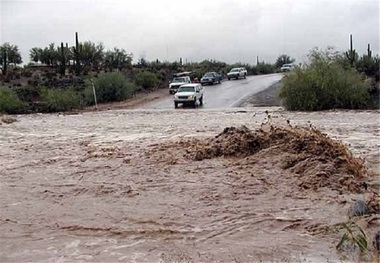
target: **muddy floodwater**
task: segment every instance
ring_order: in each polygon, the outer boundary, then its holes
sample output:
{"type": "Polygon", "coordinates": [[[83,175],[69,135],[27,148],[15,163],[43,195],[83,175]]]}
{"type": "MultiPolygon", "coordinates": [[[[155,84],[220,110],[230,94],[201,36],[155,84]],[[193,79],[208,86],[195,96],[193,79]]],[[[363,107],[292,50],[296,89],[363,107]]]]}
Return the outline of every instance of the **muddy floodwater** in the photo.
{"type": "MultiPolygon", "coordinates": [[[[370,194],[379,190],[380,148],[379,111],[333,111],[313,113],[290,113],[278,108],[240,108],[225,110],[180,109],[176,110],[118,110],[67,115],[51,114],[47,115],[39,114],[16,116],[17,122],[0,124],[0,262],[71,262],[75,261],[118,262],[255,262],[259,261],[282,262],[339,262],[345,258],[335,248],[343,233],[328,230],[331,225],[347,221],[347,209],[354,200],[368,198],[370,194]],[[315,166],[296,171],[289,167],[288,160],[306,160],[284,151],[284,144],[243,155],[222,156],[219,151],[211,156],[195,157],[204,140],[213,138],[227,127],[240,127],[242,124],[251,130],[270,129],[270,125],[307,127],[311,125],[335,140],[342,141],[355,157],[362,158],[367,169],[365,177],[355,177],[340,171],[340,180],[325,184],[323,178],[328,178],[328,165],[322,161],[315,166]],[[315,170],[319,177],[311,183],[301,174],[315,170]],[[366,189],[359,189],[364,181],[366,189]]],[[[212,153],[206,149],[203,153],[212,153]]]]}

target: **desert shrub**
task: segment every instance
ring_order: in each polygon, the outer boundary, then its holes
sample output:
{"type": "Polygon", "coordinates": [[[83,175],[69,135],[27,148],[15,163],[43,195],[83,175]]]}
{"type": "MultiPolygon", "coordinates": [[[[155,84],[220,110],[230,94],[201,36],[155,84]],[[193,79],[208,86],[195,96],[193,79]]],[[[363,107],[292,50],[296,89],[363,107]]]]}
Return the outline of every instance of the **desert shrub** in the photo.
{"type": "MultiPolygon", "coordinates": [[[[135,89],[134,85],[130,82],[128,80],[122,73],[118,72],[112,72],[100,74],[98,78],[94,79],[94,84],[96,92],[97,102],[100,103],[116,101],[121,101],[130,98],[133,94],[135,89]]],[[[84,96],[86,104],[90,105],[94,105],[94,100],[93,89],[92,85],[89,81],[84,91],[84,96]]]]}
{"type": "Polygon", "coordinates": [[[260,63],[256,66],[255,67],[252,71],[253,71],[257,74],[268,74],[275,73],[276,71],[276,66],[272,64],[263,62],[261,63],[260,63]]]}
{"type": "Polygon", "coordinates": [[[14,91],[9,88],[5,87],[0,87],[0,112],[11,113],[11,114],[15,113],[19,113],[22,112],[26,105],[22,102],[14,91]]]}
{"type": "Polygon", "coordinates": [[[28,87],[21,87],[14,89],[14,91],[17,95],[20,100],[26,103],[30,103],[40,97],[38,87],[30,86],[26,86],[28,87]]]}
{"type": "Polygon", "coordinates": [[[363,73],[367,76],[375,79],[376,82],[379,82],[380,78],[379,73],[380,75],[380,59],[378,56],[372,57],[367,55],[363,55],[357,62],[356,64],[356,68],[359,72],[363,73]]]}
{"type": "Polygon", "coordinates": [[[295,62],[295,59],[285,54],[281,54],[283,55],[278,56],[276,61],[275,64],[276,68],[279,69],[285,64],[290,64],[295,62]]]}
{"type": "Polygon", "coordinates": [[[283,81],[284,85],[279,95],[283,100],[284,106],[289,110],[323,110],[335,108],[357,109],[366,108],[369,98],[369,83],[365,81],[362,75],[352,68],[344,69],[342,65],[333,59],[327,58],[323,54],[320,56],[314,56],[311,60],[311,64],[301,69],[297,69],[293,72],[285,76],[283,81]]]}
{"type": "Polygon", "coordinates": [[[53,112],[68,111],[77,108],[79,108],[80,104],[80,98],[74,90],[70,89],[48,89],[45,87],[39,87],[38,90],[41,97],[44,103],[44,107],[43,110],[49,112],[53,112]]]}
{"type": "Polygon", "coordinates": [[[144,71],[137,73],[135,77],[135,81],[136,85],[141,87],[146,90],[154,88],[158,83],[158,80],[156,74],[150,72],[144,71]]]}

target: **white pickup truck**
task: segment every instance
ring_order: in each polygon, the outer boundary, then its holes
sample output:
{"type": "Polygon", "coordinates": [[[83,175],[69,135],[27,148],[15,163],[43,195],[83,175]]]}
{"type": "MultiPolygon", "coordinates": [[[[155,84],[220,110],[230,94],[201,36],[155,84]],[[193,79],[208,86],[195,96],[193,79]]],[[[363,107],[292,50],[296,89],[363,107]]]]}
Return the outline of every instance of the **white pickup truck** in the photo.
{"type": "Polygon", "coordinates": [[[189,76],[183,76],[179,77],[175,77],[169,85],[169,93],[172,94],[176,93],[179,87],[182,85],[189,83],[191,83],[191,80],[189,76]]]}
{"type": "Polygon", "coordinates": [[[247,72],[247,70],[245,68],[241,67],[239,68],[232,68],[230,72],[227,75],[228,80],[230,80],[232,78],[239,79],[241,77],[246,78],[247,72]]]}
{"type": "Polygon", "coordinates": [[[203,105],[203,87],[201,84],[197,83],[190,83],[192,84],[187,84],[180,86],[177,92],[174,96],[174,104],[175,108],[178,108],[178,105],[181,104],[186,105],[190,105],[195,108],[197,106],[197,102],[199,102],[199,105],[203,105]]]}

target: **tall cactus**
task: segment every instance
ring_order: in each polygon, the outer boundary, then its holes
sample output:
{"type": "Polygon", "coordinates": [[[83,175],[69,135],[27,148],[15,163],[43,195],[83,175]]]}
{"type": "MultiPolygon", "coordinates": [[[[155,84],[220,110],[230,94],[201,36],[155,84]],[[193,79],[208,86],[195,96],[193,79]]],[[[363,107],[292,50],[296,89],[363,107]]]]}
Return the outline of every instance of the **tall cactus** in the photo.
{"type": "Polygon", "coordinates": [[[60,49],[61,53],[60,60],[61,67],[60,72],[62,75],[65,75],[66,67],[66,50],[64,48],[63,42],[61,42],[61,46],[60,49]]]}
{"type": "Polygon", "coordinates": [[[78,39],[78,34],[77,32],[75,33],[76,39],[76,44],[74,48],[74,52],[75,66],[75,70],[77,75],[81,74],[80,73],[80,47],[78,39]]]}
{"type": "Polygon", "coordinates": [[[65,48],[66,60],[67,66],[70,66],[70,61],[71,57],[70,52],[68,45],[68,44],[67,42],[65,48]]]}
{"type": "Polygon", "coordinates": [[[367,55],[370,59],[372,56],[372,52],[370,48],[370,44],[368,44],[367,53],[367,55]]]}
{"type": "Polygon", "coordinates": [[[7,58],[7,52],[5,48],[4,48],[2,53],[1,55],[3,56],[2,63],[3,61],[2,70],[3,75],[6,75],[7,71],[7,67],[8,63],[7,58]]]}
{"type": "Polygon", "coordinates": [[[350,33],[350,49],[346,52],[345,53],[346,56],[349,61],[351,66],[353,67],[358,57],[358,56],[355,49],[353,49],[352,33],[351,35],[350,33]]]}

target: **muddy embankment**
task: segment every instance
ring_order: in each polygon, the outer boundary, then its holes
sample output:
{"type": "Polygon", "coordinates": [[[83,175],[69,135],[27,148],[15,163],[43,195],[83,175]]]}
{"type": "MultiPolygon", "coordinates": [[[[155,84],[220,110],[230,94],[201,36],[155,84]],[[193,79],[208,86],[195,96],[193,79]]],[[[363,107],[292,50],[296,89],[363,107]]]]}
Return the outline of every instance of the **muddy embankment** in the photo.
{"type": "Polygon", "coordinates": [[[0,163],[1,197],[0,222],[1,242],[0,261],[134,261],[139,262],[166,261],[218,261],[222,262],[273,261],[331,262],[343,259],[354,260],[359,257],[346,247],[339,253],[335,247],[344,233],[336,224],[349,221],[349,207],[359,199],[368,203],[368,215],[360,218],[361,225],[368,235],[368,243],[372,245],[373,232],[378,229],[379,149],[379,111],[336,111],[313,113],[289,113],[280,109],[243,108],[238,110],[166,110],[158,111],[142,110],[91,112],[73,115],[37,115],[16,116],[17,122],[0,125],[0,163]]]}
{"type": "Polygon", "coordinates": [[[239,106],[244,107],[267,107],[282,106],[282,102],[278,95],[281,89],[282,85],[283,85],[281,81],[278,81],[272,85],[267,89],[249,97],[239,106]]]}

